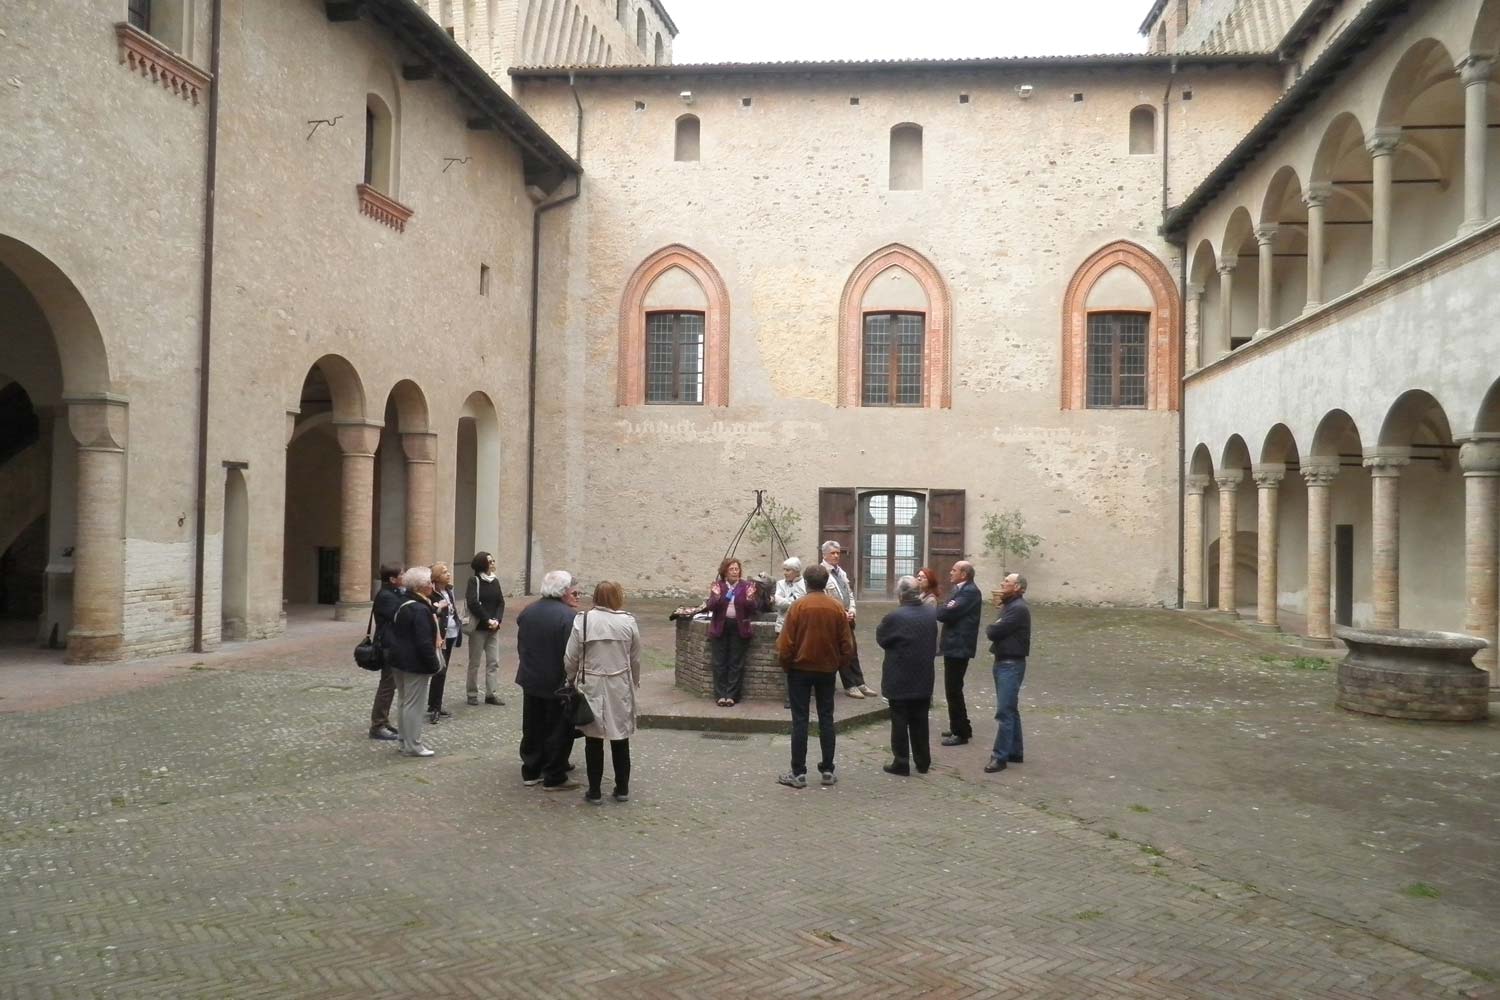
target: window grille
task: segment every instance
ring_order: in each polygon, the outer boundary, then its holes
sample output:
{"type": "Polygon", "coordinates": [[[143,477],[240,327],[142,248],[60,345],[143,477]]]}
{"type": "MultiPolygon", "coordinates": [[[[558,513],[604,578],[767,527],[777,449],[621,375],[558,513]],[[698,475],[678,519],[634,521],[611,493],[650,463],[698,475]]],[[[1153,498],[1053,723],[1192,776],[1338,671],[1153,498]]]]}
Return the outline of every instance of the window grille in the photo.
{"type": "Polygon", "coordinates": [[[704,344],[705,318],[703,313],[652,313],[647,315],[646,348],[646,402],[669,404],[702,404],[704,380],[704,344]]]}
{"type": "Polygon", "coordinates": [[[1147,341],[1148,313],[1093,313],[1088,318],[1087,362],[1087,405],[1091,408],[1144,408],[1147,404],[1147,341]]]}
{"type": "Polygon", "coordinates": [[[865,315],[862,355],[863,406],[921,406],[923,401],[923,376],[925,315],[920,313],[881,313],[865,315]]]}

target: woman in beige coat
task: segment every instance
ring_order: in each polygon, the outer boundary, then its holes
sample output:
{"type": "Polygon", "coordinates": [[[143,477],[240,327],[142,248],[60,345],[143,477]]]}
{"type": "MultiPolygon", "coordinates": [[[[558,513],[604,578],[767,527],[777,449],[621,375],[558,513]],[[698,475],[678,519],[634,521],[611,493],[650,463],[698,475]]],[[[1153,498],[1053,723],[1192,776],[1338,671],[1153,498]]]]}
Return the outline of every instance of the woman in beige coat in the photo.
{"type": "Polygon", "coordinates": [[[635,733],[637,710],[636,694],[640,681],[640,631],[633,616],[622,611],[623,591],[619,584],[607,580],[595,586],[592,609],[576,618],[566,649],[564,662],[567,675],[585,696],[596,719],[581,729],[585,737],[585,755],[588,784],[585,800],[594,804],[602,803],[603,741],[610,740],[615,783],[612,797],[619,802],[628,802],[630,767],[629,739],[635,733]]]}

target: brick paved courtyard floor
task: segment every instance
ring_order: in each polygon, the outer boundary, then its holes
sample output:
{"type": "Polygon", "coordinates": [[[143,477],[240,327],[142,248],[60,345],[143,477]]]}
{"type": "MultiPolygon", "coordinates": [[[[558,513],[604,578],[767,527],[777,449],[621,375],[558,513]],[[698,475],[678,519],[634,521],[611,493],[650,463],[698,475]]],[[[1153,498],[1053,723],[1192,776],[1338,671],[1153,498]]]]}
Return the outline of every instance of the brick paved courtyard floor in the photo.
{"type": "MultiPolygon", "coordinates": [[[[429,736],[440,756],[412,761],[363,736],[374,681],[350,664],[351,626],[299,621],[289,638],[145,664],[73,669],[48,654],[0,655],[0,997],[336,997],[351,996],[658,997],[1419,997],[1500,995],[1500,722],[1464,727],[1393,723],[1348,715],[1331,708],[1332,674],[1270,645],[1231,637],[1173,612],[1036,608],[1037,644],[1023,693],[1028,761],[992,777],[981,772],[992,721],[969,747],[934,751],[939,763],[927,777],[886,777],[884,725],[840,737],[838,786],[794,791],[773,783],[788,762],[785,736],[717,737],[651,730],[637,735],[631,803],[587,807],[577,795],[522,787],[515,758],[520,698],[501,708],[462,706],[429,736]]],[[[641,606],[652,664],[667,669],[671,633],[661,606],[641,606]]],[[[993,691],[982,668],[970,680],[976,719],[993,712],[993,691]]],[[[514,674],[508,625],[504,677],[514,674]]]]}

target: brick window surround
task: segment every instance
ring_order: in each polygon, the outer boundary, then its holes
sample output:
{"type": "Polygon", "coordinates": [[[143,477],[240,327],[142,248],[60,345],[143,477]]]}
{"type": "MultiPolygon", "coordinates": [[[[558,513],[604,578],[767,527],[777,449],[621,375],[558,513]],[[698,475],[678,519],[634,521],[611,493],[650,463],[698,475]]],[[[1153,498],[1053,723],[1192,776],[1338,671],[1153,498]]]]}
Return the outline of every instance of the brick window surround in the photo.
{"type": "Polygon", "coordinates": [[[890,267],[897,266],[908,272],[922,287],[928,302],[923,350],[922,408],[951,408],[951,344],[952,304],[949,290],[935,266],[925,257],[907,246],[891,244],[869,255],[852,272],[841,297],[838,348],[838,384],[837,405],[841,407],[860,407],[863,396],[862,376],[864,313],[863,304],[872,282],[890,267]]]}
{"type": "Polygon", "coordinates": [[[114,25],[119,47],[119,62],[133,72],[153,81],[185,100],[198,105],[202,91],[208,87],[211,79],[209,74],[149,34],[123,20],[114,25]]]}
{"type": "Polygon", "coordinates": [[[704,311],[704,361],[703,406],[721,407],[729,405],[729,355],[730,303],[727,288],[719,273],[704,255],[681,244],[673,244],[656,251],[638,266],[627,282],[622,298],[619,320],[617,366],[617,404],[621,406],[643,405],[645,401],[646,315],[645,299],[655,280],[674,267],[682,269],[696,281],[708,302],[704,311]]]}
{"type": "Polygon", "coordinates": [[[1130,241],[1116,241],[1097,251],[1078,268],[1067,288],[1063,304],[1063,324],[1061,410],[1086,409],[1088,314],[1086,304],[1095,283],[1113,268],[1122,265],[1131,269],[1148,286],[1154,303],[1148,322],[1146,409],[1177,411],[1180,407],[1181,375],[1179,351],[1181,304],[1174,281],[1165,265],[1153,253],[1130,241]]]}

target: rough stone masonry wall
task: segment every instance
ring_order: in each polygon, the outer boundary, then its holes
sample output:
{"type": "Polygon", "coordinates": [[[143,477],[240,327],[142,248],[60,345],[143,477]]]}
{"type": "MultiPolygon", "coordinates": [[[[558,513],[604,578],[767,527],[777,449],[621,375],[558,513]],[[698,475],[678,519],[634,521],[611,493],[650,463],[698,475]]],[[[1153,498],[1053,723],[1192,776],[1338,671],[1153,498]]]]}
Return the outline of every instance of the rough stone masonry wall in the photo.
{"type": "MultiPolygon", "coordinates": [[[[713,697],[712,645],[708,635],[708,622],[695,619],[680,619],[676,622],[675,681],[678,688],[709,698],[713,697]]],[[[744,699],[783,701],[786,691],[785,673],[778,663],[776,652],[776,634],[774,621],[757,621],[752,623],[752,638],[746,653],[743,692],[744,699]]]]}

